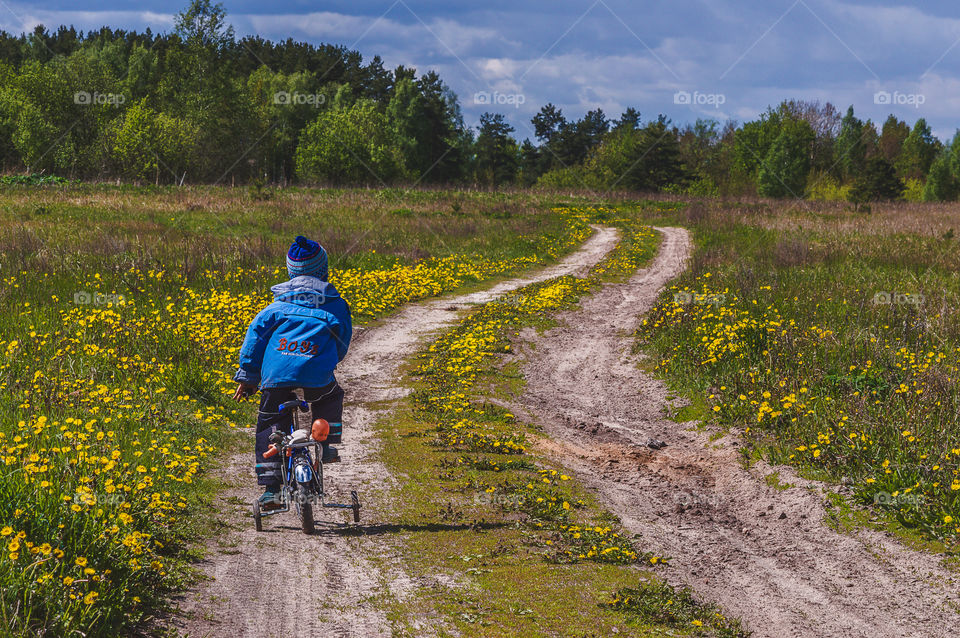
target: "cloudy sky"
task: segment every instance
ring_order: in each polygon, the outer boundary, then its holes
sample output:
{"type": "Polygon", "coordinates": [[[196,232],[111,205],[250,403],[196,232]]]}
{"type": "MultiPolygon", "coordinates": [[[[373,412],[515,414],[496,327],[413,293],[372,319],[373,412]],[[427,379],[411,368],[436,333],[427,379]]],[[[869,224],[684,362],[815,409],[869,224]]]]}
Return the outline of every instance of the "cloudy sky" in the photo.
{"type": "MultiPolygon", "coordinates": [[[[610,116],[618,116],[627,105],[637,108],[646,120],[662,112],[681,124],[703,117],[744,121],[785,98],[820,99],[844,108],[853,104],[859,116],[881,121],[891,112],[911,122],[925,116],[940,137],[950,137],[960,125],[960,5],[954,0],[828,2],[824,0],[491,0],[481,3],[399,0],[381,2],[282,0],[223,0],[238,35],[255,33],[269,39],[294,39],[341,44],[357,49],[367,58],[380,54],[389,69],[399,64],[438,71],[460,98],[468,124],[475,124],[483,110],[505,112],[521,137],[534,137],[529,120],[542,104],[553,102],[572,118],[599,106],[610,116]]],[[[72,24],[85,30],[102,26],[170,31],[174,12],[168,0],[44,0],[41,5],[0,0],[0,28],[17,33],[42,25],[72,24]]]]}

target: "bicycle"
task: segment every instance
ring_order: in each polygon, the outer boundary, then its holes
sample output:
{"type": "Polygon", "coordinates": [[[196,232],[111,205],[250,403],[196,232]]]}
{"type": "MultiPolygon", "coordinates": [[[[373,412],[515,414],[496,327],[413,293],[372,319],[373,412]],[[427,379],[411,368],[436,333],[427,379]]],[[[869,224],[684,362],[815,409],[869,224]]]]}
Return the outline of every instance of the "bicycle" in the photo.
{"type": "Polygon", "coordinates": [[[295,504],[303,532],[308,535],[314,533],[313,505],[318,502],[325,508],[352,509],[354,524],[360,521],[360,502],[356,491],[351,491],[351,504],[326,503],[327,494],[324,490],[324,479],[322,457],[322,444],[329,432],[329,423],[323,419],[314,420],[309,430],[296,428],[296,409],[303,413],[310,410],[309,402],[299,399],[292,399],[279,406],[279,412],[289,414],[289,432],[285,435],[278,430],[270,436],[271,445],[263,457],[270,458],[279,455],[287,460],[283,465],[282,476],[281,503],[278,508],[261,511],[259,502],[255,500],[253,504],[253,515],[257,532],[262,532],[262,518],[290,511],[291,503],[295,504]]]}

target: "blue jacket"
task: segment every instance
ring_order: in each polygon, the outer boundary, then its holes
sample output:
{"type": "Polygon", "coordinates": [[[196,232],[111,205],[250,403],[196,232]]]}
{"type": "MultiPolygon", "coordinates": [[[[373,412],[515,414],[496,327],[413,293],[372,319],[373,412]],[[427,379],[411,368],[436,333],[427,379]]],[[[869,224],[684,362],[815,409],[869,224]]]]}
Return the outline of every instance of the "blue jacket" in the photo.
{"type": "Polygon", "coordinates": [[[314,277],[299,276],[271,288],[275,301],[262,310],[250,324],[240,352],[239,369],[234,377],[236,381],[265,388],[286,387],[322,387],[333,381],[335,368],[346,354],[352,334],[351,310],[332,284],[314,277]]]}

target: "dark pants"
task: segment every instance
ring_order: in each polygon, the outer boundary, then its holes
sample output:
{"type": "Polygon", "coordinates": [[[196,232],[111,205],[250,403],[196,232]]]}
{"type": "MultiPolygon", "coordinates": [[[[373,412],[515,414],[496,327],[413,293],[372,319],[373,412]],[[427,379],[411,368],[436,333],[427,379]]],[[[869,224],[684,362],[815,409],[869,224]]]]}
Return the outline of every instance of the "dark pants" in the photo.
{"type": "MultiPolygon", "coordinates": [[[[269,446],[269,436],[278,429],[288,434],[293,427],[292,412],[280,413],[279,406],[286,401],[297,398],[292,387],[261,389],[261,398],[256,432],[255,456],[258,485],[276,485],[282,483],[282,459],[276,456],[269,459],[263,457],[269,446]]],[[[303,388],[305,400],[310,403],[312,410],[311,421],[321,417],[330,423],[330,433],[325,443],[340,444],[342,431],[342,417],[344,393],[341,387],[335,382],[321,388],[303,388]]]]}

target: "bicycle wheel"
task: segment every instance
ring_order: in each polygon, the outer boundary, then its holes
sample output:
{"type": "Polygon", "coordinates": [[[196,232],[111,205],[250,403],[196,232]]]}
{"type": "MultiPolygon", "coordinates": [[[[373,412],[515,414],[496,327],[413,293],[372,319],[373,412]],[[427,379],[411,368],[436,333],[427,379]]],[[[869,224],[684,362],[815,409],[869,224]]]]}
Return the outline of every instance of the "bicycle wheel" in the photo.
{"type": "Polygon", "coordinates": [[[303,533],[310,535],[314,533],[315,529],[313,515],[311,483],[300,483],[297,494],[298,502],[298,508],[301,519],[303,533]]]}
{"type": "Polygon", "coordinates": [[[257,532],[262,532],[262,518],[259,504],[258,500],[254,500],[253,505],[253,515],[255,523],[255,528],[257,532]]]}
{"type": "Polygon", "coordinates": [[[359,523],[360,519],[360,504],[357,492],[355,491],[351,491],[351,505],[353,512],[353,519],[355,523],[359,523]]]}

